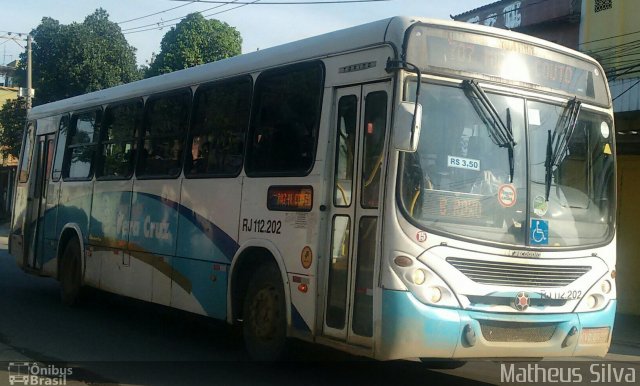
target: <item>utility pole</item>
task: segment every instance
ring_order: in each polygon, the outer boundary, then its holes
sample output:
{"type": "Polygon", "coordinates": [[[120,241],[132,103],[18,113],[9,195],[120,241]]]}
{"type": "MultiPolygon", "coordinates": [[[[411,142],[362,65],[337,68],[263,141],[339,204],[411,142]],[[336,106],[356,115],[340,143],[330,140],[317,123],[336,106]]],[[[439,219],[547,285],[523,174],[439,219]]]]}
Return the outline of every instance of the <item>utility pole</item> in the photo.
{"type": "MultiPolygon", "coordinates": [[[[30,34],[26,34],[27,36],[27,81],[26,88],[19,87],[18,97],[25,97],[27,111],[32,107],[32,100],[35,94],[32,88],[32,37],[30,34]]],[[[20,47],[25,48],[17,41],[23,41],[23,33],[8,32],[6,36],[0,36],[0,39],[4,39],[11,40],[17,43],[20,47]],[[18,37],[11,36],[17,33],[18,37]]]]}
{"type": "Polygon", "coordinates": [[[27,88],[26,105],[27,111],[31,109],[32,105],[32,37],[29,33],[27,36],[27,88]]]}

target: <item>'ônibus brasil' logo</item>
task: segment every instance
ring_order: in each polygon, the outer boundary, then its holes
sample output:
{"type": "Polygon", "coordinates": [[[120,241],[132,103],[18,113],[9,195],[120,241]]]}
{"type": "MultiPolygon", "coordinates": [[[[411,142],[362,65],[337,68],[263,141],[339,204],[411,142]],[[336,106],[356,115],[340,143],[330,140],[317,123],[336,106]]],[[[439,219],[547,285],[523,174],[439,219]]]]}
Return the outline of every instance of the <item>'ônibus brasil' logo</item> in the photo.
{"type": "Polygon", "coordinates": [[[525,311],[530,305],[530,300],[529,296],[526,292],[520,291],[516,296],[514,300],[514,307],[519,311],[525,311]]]}

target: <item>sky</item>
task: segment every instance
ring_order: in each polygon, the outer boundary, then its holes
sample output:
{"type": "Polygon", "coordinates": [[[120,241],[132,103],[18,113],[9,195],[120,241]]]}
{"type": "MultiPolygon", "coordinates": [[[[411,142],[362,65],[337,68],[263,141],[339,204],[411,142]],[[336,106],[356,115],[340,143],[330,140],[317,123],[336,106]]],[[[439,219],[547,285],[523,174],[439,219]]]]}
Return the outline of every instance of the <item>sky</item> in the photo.
{"type": "MultiPolygon", "coordinates": [[[[493,2],[488,0],[396,0],[346,4],[300,5],[259,5],[260,1],[268,2],[307,1],[313,0],[260,0],[254,4],[243,6],[236,4],[222,4],[173,0],[26,0],[10,1],[4,0],[2,6],[3,16],[0,25],[0,37],[13,33],[28,33],[39,24],[43,17],[50,17],[64,24],[83,21],[85,17],[101,7],[109,13],[110,20],[118,23],[130,44],[137,49],[136,57],[139,65],[145,64],[160,48],[160,41],[171,25],[189,13],[201,11],[206,18],[216,18],[238,29],[243,39],[242,52],[246,53],[344,28],[399,15],[450,19],[449,15],[456,15],[493,2]]],[[[27,43],[0,39],[0,65],[17,59],[27,43]]],[[[255,0],[236,0],[237,3],[250,2],[255,0]]]]}

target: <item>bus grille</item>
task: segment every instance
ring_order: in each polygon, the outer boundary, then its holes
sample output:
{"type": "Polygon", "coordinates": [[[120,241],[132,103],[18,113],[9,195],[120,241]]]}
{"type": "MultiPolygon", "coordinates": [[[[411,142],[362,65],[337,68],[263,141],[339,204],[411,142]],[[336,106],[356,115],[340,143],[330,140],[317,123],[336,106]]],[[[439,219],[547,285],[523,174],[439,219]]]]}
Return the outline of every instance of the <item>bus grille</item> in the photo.
{"type": "Polygon", "coordinates": [[[507,322],[484,320],[479,320],[479,322],[483,336],[487,341],[494,342],[526,342],[535,343],[546,342],[550,340],[555,332],[557,327],[557,323],[529,323],[507,322]]]}
{"type": "Polygon", "coordinates": [[[543,287],[548,288],[563,287],[575,281],[590,270],[591,266],[571,266],[528,264],[509,263],[503,262],[477,260],[452,257],[448,257],[447,261],[466,276],[475,282],[483,284],[506,286],[525,287],[543,287]]]}

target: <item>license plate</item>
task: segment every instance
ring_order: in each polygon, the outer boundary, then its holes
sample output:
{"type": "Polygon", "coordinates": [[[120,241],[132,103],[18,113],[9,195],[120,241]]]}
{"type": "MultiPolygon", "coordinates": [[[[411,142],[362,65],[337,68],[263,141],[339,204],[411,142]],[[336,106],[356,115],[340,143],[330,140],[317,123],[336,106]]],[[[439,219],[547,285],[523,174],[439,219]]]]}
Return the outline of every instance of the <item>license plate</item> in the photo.
{"type": "Polygon", "coordinates": [[[563,290],[561,291],[541,291],[541,294],[546,298],[550,299],[571,300],[576,300],[582,298],[582,290],[563,290]]]}
{"type": "Polygon", "coordinates": [[[579,340],[580,344],[597,344],[608,343],[610,330],[607,326],[603,328],[583,328],[581,332],[580,338],[579,340]]]}

